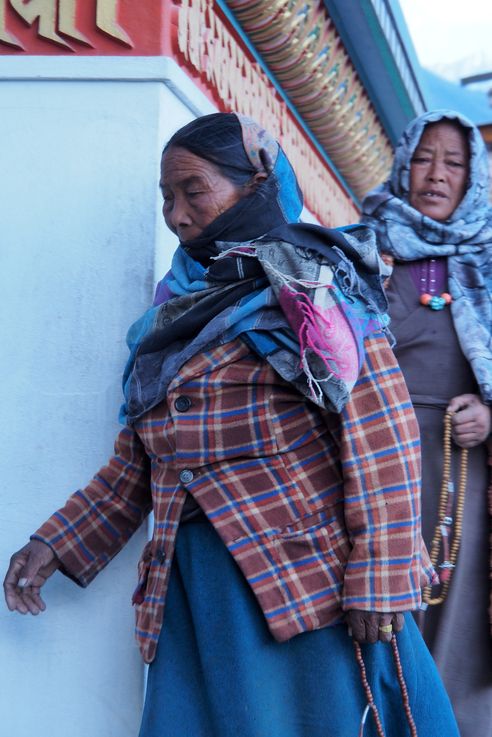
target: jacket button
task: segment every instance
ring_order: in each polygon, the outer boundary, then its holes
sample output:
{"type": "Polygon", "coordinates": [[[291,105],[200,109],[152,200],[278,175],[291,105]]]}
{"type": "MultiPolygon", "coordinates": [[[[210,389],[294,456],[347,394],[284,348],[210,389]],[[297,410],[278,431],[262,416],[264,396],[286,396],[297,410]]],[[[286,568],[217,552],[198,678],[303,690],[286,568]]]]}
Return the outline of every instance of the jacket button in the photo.
{"type": "Polygon", "coordinates": [[[160,548],[156,550],[155,554],[155,558],[160,564],[164,563],[166,559],[166,555],[165,551],[161,548],[160,548]]]}
{"type": "Polygon", "coordinates": [[[193,472],[189,469],[184,469],[186,470],[181,471],[179,475],[179,478],[182,484],[188,484],[193,480],[194,476],[193,472]]]}
{"type": "Polygon", "coordinates": [[[192,404],[191,400],[188,396],[182,395],[177,397],[174,403],[175,409],[179,412],[187,412],[190,408],[192,404]]]}

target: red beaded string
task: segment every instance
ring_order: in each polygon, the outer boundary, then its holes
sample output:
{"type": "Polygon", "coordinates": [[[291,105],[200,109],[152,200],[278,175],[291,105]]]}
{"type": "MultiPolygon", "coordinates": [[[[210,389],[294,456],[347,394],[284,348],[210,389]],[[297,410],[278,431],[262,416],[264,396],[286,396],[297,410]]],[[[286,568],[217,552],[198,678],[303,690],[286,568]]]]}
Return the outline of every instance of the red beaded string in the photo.
{"type": "Polygon", "coordinates": [[[411,710],[409,699],[407,686],[405,681],[395,633],[392,634],[391,644],[393,652],[393,657],[395,664],[405,712],[410,731],[411,737],[418,737],[415,722],[411,710]]]}
{"type": "MultiPolygon", "coordinates": [[[[353,640],[356,658],[360,671],[361,679],[368,704],[371,708],[376,725],[378,737],[385,737],[383,727],[379,715],[367,677],[366,669],[361,650],[360,645],[357,641],[353,640]]],[[[361,731],[363,731],[363,725],[361,725],[361,731]]],[[[358,737],[362,737],[361,732],[358,737]]]]}
{"type": "MultiPolygon", "coordinates": [[[[407,686],[405,681],[395,632],[393,633],[391,642],[393,658],[395,665],[405,713],[410,732],[411,737],[418,737],[416,726],[413,717],[410,705],[407,686]]],[[[376,726],[378,737],[385,737],[384,731],[379,714],[368,679],[360,645],[359,643],[353,640],[354,647],[357,663],[358,663],[362,682],[368,705],[371,709],[376,726]]],[[[358,737],[363,737],[364,722],[361,727],[358,737]]]]}

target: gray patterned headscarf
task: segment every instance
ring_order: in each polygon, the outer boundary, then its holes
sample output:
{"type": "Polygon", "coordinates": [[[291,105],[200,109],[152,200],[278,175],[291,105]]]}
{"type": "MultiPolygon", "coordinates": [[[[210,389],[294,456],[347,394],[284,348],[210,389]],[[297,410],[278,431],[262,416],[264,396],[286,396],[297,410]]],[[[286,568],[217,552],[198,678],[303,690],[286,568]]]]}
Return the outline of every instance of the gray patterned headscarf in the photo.
{"type": "Polygon", "coordinates": [[[453,299],[451,306],[452,317],[461,347],[474,373],[484,401],[492,403],[492,209],[489,203],[489,165],[487,153],[481,134],[473,123],[457,112],[448,110],[436,110],[424,114],[413,120],[406,129],[396,147],[391,175],[387,181],[369,193],[364,200],[362,222],[376,230],[380,252],[390,254],[400,261],[410,261],[424,258],[448,256],[449,290],[453,299]],[[464,197],[448,220],[440,222],[422,214],[409,205],[410,167],[413,154],[427,125],[442,120],[456,121],[467,131],[470,151],[470,168],[469,179],[464,197]]]}

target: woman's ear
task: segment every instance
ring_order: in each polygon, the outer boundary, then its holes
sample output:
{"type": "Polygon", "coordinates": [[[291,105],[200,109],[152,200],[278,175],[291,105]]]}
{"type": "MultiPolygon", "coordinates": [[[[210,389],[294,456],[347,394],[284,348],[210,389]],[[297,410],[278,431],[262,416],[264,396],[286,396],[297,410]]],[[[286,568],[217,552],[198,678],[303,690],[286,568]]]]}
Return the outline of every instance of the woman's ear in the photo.
{"type": "Polygon", "coordinates": [[[268,174],[265,172],[256,172],[246,185],[247,188],[253,193],[258,187],[261,184],[268,178],[268,174]]]}

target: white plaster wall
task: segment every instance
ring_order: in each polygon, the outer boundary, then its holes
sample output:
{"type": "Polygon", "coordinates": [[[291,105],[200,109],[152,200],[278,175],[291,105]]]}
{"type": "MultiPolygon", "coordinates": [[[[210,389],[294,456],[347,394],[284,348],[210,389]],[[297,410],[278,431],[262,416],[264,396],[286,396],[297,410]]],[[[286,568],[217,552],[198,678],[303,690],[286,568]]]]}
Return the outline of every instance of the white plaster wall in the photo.
{"type": "MultiPolygon", "coordinates": [[[[85,484],[111,454],[121,396],[120,375],[127,354],[124,338],[128,325],[147,307],[155,280],[167,266],[173,245],[161,222],[157,181],[161,146],[175,128],[211,108],[178,73],[173,81],[140,60],[119,62],[116,74],[106,74],[111,60],[37,59],[3,59],[0,65],[0,417],[0,568],[5,571],[11,554],[26,542],[30,533],[78,487],[85,484]]],[[[0,736],[15,737],[133,737],[138,733],[143,687],[143,669],[133,637],[133,613],[129,602],[135,582],[135,565],[145,537],[144,528],[85,591],[58,573],[45,585],[46,612],[36,618],[10,613],[0,606],[0,736]]]]}

